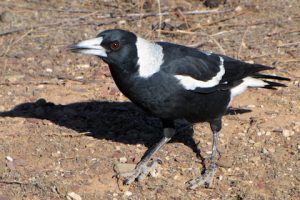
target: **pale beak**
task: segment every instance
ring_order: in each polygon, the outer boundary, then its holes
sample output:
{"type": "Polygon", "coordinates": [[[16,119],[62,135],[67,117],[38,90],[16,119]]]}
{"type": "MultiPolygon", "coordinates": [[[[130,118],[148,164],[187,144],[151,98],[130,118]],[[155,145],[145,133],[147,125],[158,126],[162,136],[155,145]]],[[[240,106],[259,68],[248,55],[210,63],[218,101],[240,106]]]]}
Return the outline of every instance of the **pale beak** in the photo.
{"type": "Polygon", "coordinates": [[[69,46],[68,49],[72,51],[72,52],[85,54],[94,55],[102,57],[107,57],[107,54],[105,50],[101,45],[102,40],[103,42],[103,37],[99,37],[95,38],[83,41],[80,42],[69,46]]]}

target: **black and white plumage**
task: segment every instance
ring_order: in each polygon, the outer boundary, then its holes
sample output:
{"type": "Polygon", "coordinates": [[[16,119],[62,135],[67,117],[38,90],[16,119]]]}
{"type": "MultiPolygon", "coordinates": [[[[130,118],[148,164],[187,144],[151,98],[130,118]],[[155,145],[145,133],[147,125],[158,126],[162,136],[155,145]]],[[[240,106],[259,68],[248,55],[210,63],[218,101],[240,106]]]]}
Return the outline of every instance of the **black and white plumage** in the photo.
{"type": "Polygon", "coordinates": [[[207,184],[211,186],[213,177],[217,167],[215,161],[219,132],[221,129],[221,119],[228,107],[232,99],[243,92],[250,87],[257,87],[270,89],[274,89],[286,85],[269,80],[290,80],[284,77],[262,74],[261,71],[274,69],[272,67],[256,64],[250,64],[222,55],[201,51],[197,49],[166,42],[152,42],[139,37],[133,33],[123,30],[115,29],[113,30],[107,30],[99,34],[96,38],[80,42],[71,46],[70,49],[75,52],[99,56],[104,62],[108,63],[112,76],[120,91],[139,107],[162,120],[164,131],[163,139],[151,149],[138,164],[134,172],[124,181],[128,184],[143,177],[149,170],[149,161],[153,154],[159,150],[164,144],[168,142],[175,133],[174,126],[174,120],[179,119],[185,119],[191,122],[209,122],[213,133],[213,146],[211,158],[211,163],[204,175],[199,176],[190,182],[190,187],[194,188],[200,185],[207,184]]]}

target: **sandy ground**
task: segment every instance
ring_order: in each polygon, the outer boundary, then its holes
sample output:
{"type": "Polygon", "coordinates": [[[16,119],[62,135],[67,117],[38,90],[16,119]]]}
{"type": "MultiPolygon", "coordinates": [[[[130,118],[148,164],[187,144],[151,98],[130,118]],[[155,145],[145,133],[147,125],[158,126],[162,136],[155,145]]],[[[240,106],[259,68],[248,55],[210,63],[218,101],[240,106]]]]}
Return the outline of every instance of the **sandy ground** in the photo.
{"type": "Polygon", "coordinates": [[[170,13],[162,18],[163,30],[159,31],[159,16],[140,17],[126,17],[127,14],[158,13],[157,1],[136,1],[132,0],[120,1],[67,1],[5,0],[0,2],[0,178],[0,200],[43,200],[76,199],[74,193],[85,199],[240,199],[300,199],[300,164],[299,160],[300,142],[300,94],[299,90],[300,72],[300,2],[296,0],[287,1],[281,0],[268,1],[258,0],[230,1],[218,7],[215,13],[188,15],[184,12],[198,10],[211,10],[198,1],[161,0],[161,11],[170,13]],[[106,64],[94,57],[70,54],[64,47],[77,41],[93,37],[99,32],[109,28],[119,28],[131,30],[148,39],[175,42],[180,44],[197,46],[202,49],[222,53],[251,62],[260,63],[276,67],[273,73],[292,78],[287,87],[274,91],[259,89],[252,89],[235,99],[232,105],[237,111],[231,112],[224,117],[220,145],[219,170],[216,175],[213,188],[209,189],[201,188],[194,190],[186,190],[186,182],[199,174],[203,166],[194,152],[196,147],[200,148],[202,157],[209,158],[212,140],[208,124],[197,124],[181,132],[156,155],[162,160],[157,177],[148,177],[143,181],[125,188],[115,176],[114,166],[122,162],[133,164],[137,163],[147,148],[155,143],[161,136],[161,125],[158,119],[146,115],[127,100],[119,91],[113,82],[106,64]]]}

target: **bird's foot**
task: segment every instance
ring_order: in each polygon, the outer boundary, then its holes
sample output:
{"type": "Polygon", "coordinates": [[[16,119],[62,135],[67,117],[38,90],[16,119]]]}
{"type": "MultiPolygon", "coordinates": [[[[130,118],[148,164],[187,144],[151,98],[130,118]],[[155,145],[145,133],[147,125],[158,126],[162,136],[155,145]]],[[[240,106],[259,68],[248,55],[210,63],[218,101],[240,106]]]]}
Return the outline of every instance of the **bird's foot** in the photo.
{"type": "Polygon", "coordinates": [[[158,167],[156,166],[162,162],[158,159],[158,160],[153,161],[148,164],[146,163],[140,164],[140,165],[138,164],[135,169],[131,172],[127,172],[126,174],[123,174],[121,175],[127,178],[124,180],[124,184],[128,185],[134,182],[135,180],[140,181],[144,179],[149,173],[154,176],[155,176],[155,169],[158,167]]]}
{"type": "Polygon", "coordinates": [[[200,186],[203,186],[207,188],[211,188],[212,186],[214,176],[217,170],[217,168],[216,164],[211,164],[208,169],[205,170],[205,173],[195,178],[188,182],[189,186],[187,187],[190,189],[194,189],[200,186]]]}

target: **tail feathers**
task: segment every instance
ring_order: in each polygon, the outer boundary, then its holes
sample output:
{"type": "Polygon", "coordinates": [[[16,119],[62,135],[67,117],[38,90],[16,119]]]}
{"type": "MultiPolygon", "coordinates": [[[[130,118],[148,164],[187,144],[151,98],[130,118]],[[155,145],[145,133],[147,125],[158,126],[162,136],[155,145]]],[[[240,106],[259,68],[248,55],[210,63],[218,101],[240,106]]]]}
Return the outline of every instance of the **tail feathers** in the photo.
{"type": "Polygon", "coordinates": [[[276,80],[289,81],[290,81],[290,79],[285,77],[273,75],[266,74],[262,74],[256,73],[258,74],[255,74],[251,77],[258,78],[272,79],[276,80]]]}
{"type": "Polygon", "coordinates": [[[276,90],[277,88],[275,87],[288,87],[286,85],[281,83],[275,82],[264,80],[263,81],[268,84],[263,87],[263,88],[276,90]]]}
{"type": "Polygon", "coordinates": [[[257,73],[252,75],[253,78],[262,80],[265,84],[266,83],[263,87],[263,88],[276,90],[276,87],[287,87],[286,85],[278,82],[276,82],[265,80],[266,79],[276,80],[283,81],[290,81],[290,79],[285,77],[273,75],[265,74],[264,74],[257,73]]]}

